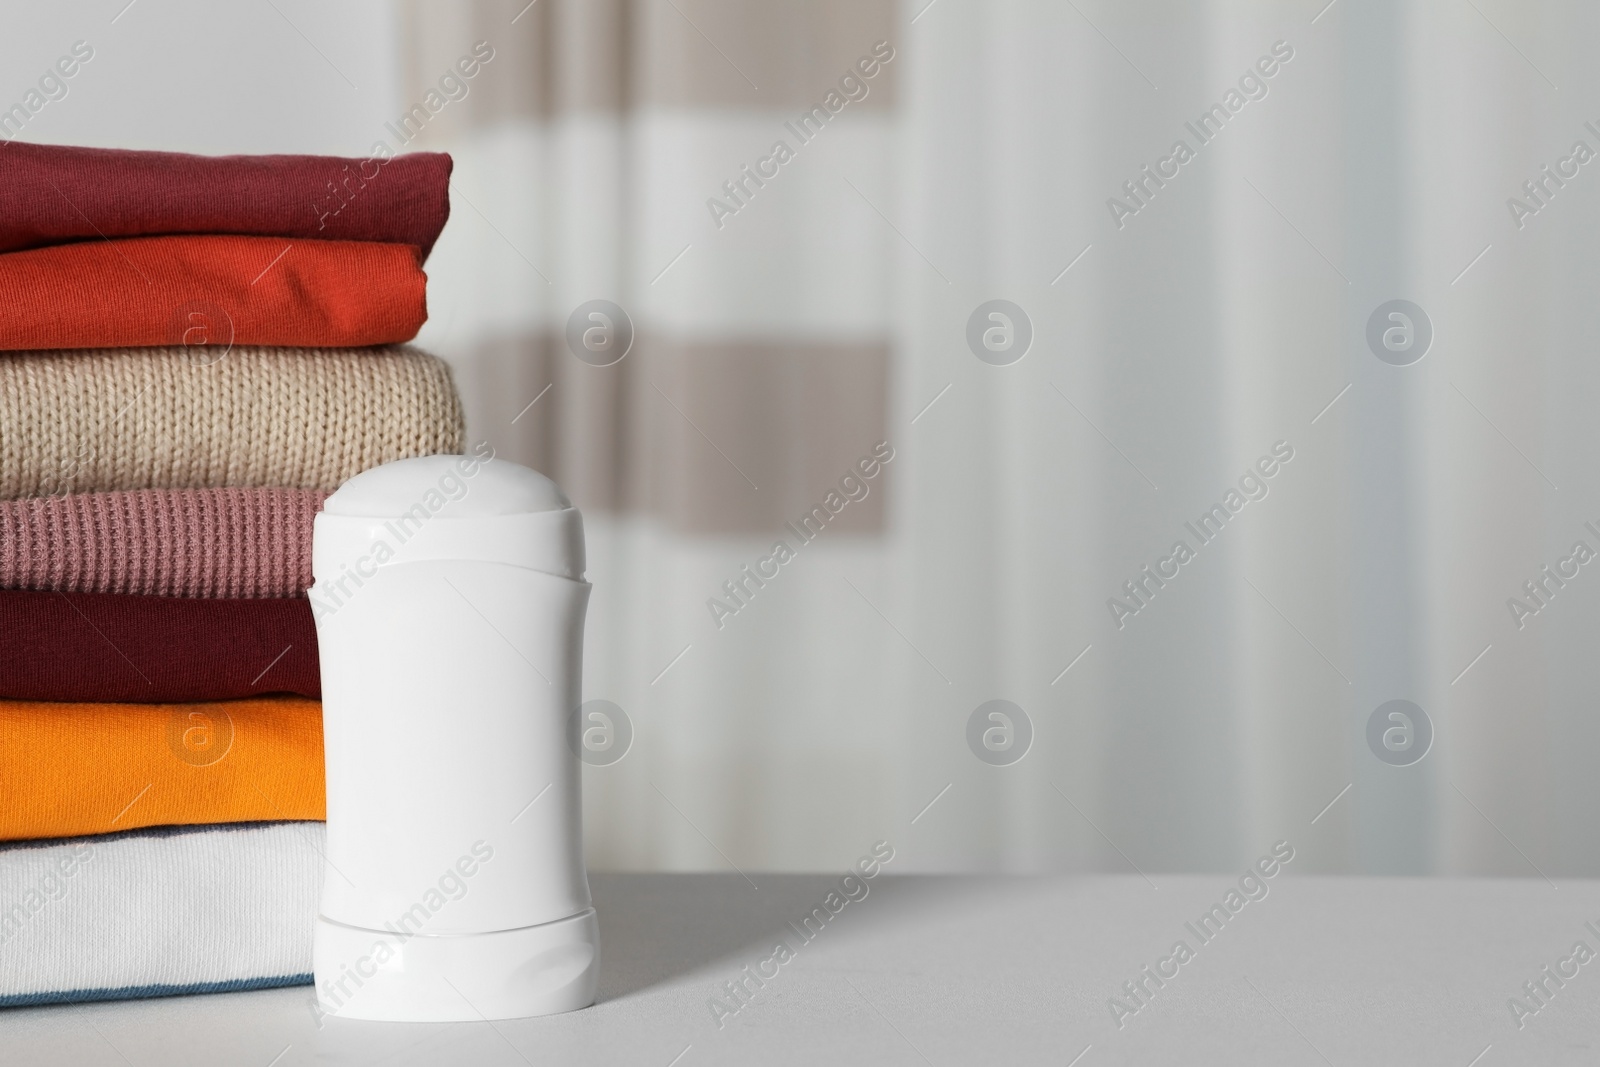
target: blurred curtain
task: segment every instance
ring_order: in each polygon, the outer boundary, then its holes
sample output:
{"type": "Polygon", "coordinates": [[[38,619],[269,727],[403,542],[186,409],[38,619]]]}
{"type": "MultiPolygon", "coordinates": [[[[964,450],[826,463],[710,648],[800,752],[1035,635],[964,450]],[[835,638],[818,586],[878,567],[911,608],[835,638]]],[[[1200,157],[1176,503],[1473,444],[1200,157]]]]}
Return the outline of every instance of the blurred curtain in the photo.
{"type": "Polygon", "coordinates": [[[432,323],[421,342],[452,360],[469,407],[469,434],[555,477],[585,513],[594,593],[587,638],[586,695],[621,705],[636,731],[631,752],[615,765],[587,768],[589,861],[601,867],[714,866],[803,867],[852,861],[894,802],[893,688],[882,669],[891,650],[877,620],[841,578],[883,595],[886,504],[896,490],[896,460],[771,582],[719,628],[707,600],[734,605],[723,589],[803,516],[888,432],[889,269],[886,234],[869,225],[842,174],[882,191],[893,163],[891,117],[899,71],[892,61],[810,146],[782,126],[818,102],[875,42],[893,37],[888,0],[763,5],[543,1],[410,5],[405,24],[406,100],[421,101],[480,40],[494,55],[408,146],[452,151],[457,161],[451,226],[430,263],[432,323]],[[618,303],[636,325],[636,342],[621,363],[601,368],[575,359],[563,335],[571,310],[594,298],[618,303]],[[706,200],[734,204],[723,187],[785,139],[802,154],[762,188],[746,179],[747,206],[717,227],[706,200]]]}
{"type": "Polygon", "coordinates": [[[827,0],[475,0],[403,9],[404,104],[421,130],[405,144],[456,156],[452,221],[430,264],[432,319],[422,341],[456,366],[474,437],[557,478],[586,514],[595,594],[588,633],[586,695],[619,703],[635,729],[627,757],[586,771],[589,860],[598,867],[837,867],[887,837],[912,869],[1227,869],[1289,838],[1304,870],[1564,874],[1600,870],[1591,655],[1600,579],[1584,577],[1519,630],[1504,603],[1600,519],[1592,456],[1594,195],[1574,188],[1518,230],[1504,200],[1585,132],[1580,41],[1597,16],[1574,2],[1548,6],[1341,3],[1321,12],[1222,0],[1205,4],[827,0]],[[708,607],[882,440],[896,457],[832,523],[719,626],[708,607]],[[1129,218],[1109,207],[1277,44],[1293,50],[1247,104],[1129,218]],[[1426,308],[1435,336],[1425,359],[1401,368],[1376,359],[1364,336],[1373,309],[1399,297],[1426,308]],[[594,298],[624,307],[638,336],[620,364],[592,367],[568,351],[568,315],[594,298]],[[992,698],[1015,701],[1032,720],[1033,748],[1010,767],[980,762],[966,742],[971,713],[992,698]],[[1426,709],[1434,749],[1408,768],[1379,762],[1365,735],[1372,710],[1399,697],[1426,709]],[[968,350],[968,316],[997,297],[1024,308],[1035,338],[1020,362],[992,367],[968,350]],[[1187,531],[1282,441],[1294,454],[1210,543],[1187,531]],[[813,138],[794,128],[882,41],[893,55],[813,138]],[[1130,618],[1107,607],[1182,539],[1196,554],[1130,618]],[[782,139],[795,154],[762,184],[742,177],[782,139]],[[471,79],[444,80],[479,41],[494,51],[471,79]]]}

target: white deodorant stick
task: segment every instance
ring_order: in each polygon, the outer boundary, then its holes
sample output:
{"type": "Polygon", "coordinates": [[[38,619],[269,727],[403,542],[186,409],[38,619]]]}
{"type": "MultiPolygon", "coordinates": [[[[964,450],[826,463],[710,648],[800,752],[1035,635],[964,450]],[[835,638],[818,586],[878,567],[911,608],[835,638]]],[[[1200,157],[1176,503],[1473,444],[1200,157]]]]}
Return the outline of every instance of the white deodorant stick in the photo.
{"type": "Polygon", "coordinates": [[[397,461],[360,473],[329,497],[314,523],[312,604],[319,639],[327,786],[327,865],[313,947],[319,1011],[342,1018],[396,1021],[467,1021],[515,1018],[573,1010],[594,1002],[598,967],[598,931],[581,852],[581,772],[567,735],[570,714],[581,702],[582,633],[588,596],[581,517],[551,480],[525,467],[481,456],[434,456],[397,461]]]}

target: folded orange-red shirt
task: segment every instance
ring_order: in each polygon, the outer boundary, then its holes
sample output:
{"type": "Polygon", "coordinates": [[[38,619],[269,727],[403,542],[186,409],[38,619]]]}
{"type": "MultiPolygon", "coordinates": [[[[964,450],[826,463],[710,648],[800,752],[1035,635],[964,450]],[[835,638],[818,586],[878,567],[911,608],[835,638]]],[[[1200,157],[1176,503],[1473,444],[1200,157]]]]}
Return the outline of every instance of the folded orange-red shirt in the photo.
{"type": "Polygon", "coordinates": [[[425,278],[416,246],[369,242],[300,240],[244,236],[164,236],[80,242],[0,255],[0,350],[51,349],[185,345],[210,348],[201,356],[219,358],[229,344],[295,347],[333,347],[390,344],[412,340],[426,319],[425,278]]]}
{"type": "Polygon", "coordinates": [[[325,793],[320,701],[296,697],[274,697],[201,704],[141,705],[0,701],[0,841],[100,834],[148,826],[284,820],[324,820],[325,793]]]}

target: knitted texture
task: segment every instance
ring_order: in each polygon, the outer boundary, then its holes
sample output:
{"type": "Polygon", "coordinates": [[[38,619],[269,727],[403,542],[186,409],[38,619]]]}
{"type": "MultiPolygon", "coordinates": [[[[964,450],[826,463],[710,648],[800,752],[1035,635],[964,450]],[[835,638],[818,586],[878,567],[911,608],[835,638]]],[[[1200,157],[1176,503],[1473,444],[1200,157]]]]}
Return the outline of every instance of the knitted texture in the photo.
{"type": "Polygon", "coordinates": [[[321,707],[318,701],[295,697],[270,697],[248,700],[186,704],[59,703],[0,700],[0,781],[7,783],[0,809],[0,840],[67,837],[149,826],[324,818],[324,770],[321,707]]]}
{"type": "Polygon", "coordinates": [[[320,665],[312,605],[309,598],[214,599],[55,593],[26,590],[0,590],[0,698],[41,701],[160,703],[225,700],[281,692],[320,698],[320,665]]]}
{"type": "Polygon", "coordinates": [[[409,153],[391,158],[365,159],[291,155],[206,157],[178,153],[38,145],[12,140],[0,152],[0,252],[82,240],[164,234],[250,234],[269,237],[375,241],[419,246],[425,258],[447,220],[451,157],[437,153],[409,153]]]}
{"type": "Polygon", "coordinates": [[[0,588],[178,597],[261,598],[297,596],[310,587],[312,523],[327,494],[324,490],[219,488],[146,490],[0,501],[0,588]]]}
{"type": "Polygon", "coordinates": [[[400,343],[414,338],[426,318],[425,278],[415,246],[234,236],[167,236],[71,244],[0,255],[0,349],[13,350],[178,345],[204,346],[209,356],[220,356],[230,344],[338,347],[400,343]]]}
{"type": "Polygon", "coordinates": [[[252,487],[335,488],[358,472],[400,458],[463,451],[463,411],[446,363],[411,347],[354,351],[236,348],[209,365],[180,347],[25,353],[0,358],[0,499],[78,492],[155,488],[252,487]]]}

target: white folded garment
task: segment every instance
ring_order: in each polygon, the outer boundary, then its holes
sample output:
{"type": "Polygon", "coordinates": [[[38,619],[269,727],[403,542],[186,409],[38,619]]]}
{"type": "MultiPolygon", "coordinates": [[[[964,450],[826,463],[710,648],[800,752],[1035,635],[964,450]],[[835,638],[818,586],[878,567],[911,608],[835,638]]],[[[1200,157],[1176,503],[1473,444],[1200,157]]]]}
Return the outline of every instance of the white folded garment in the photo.
{"type": "Polygon", "coordinates": [[[323,871],[324,825],[319,822],[274,822],[150,828],[98,836],[0,843],[0,1007],[230,991],[312,983],[312,940],[323,871]]]}

